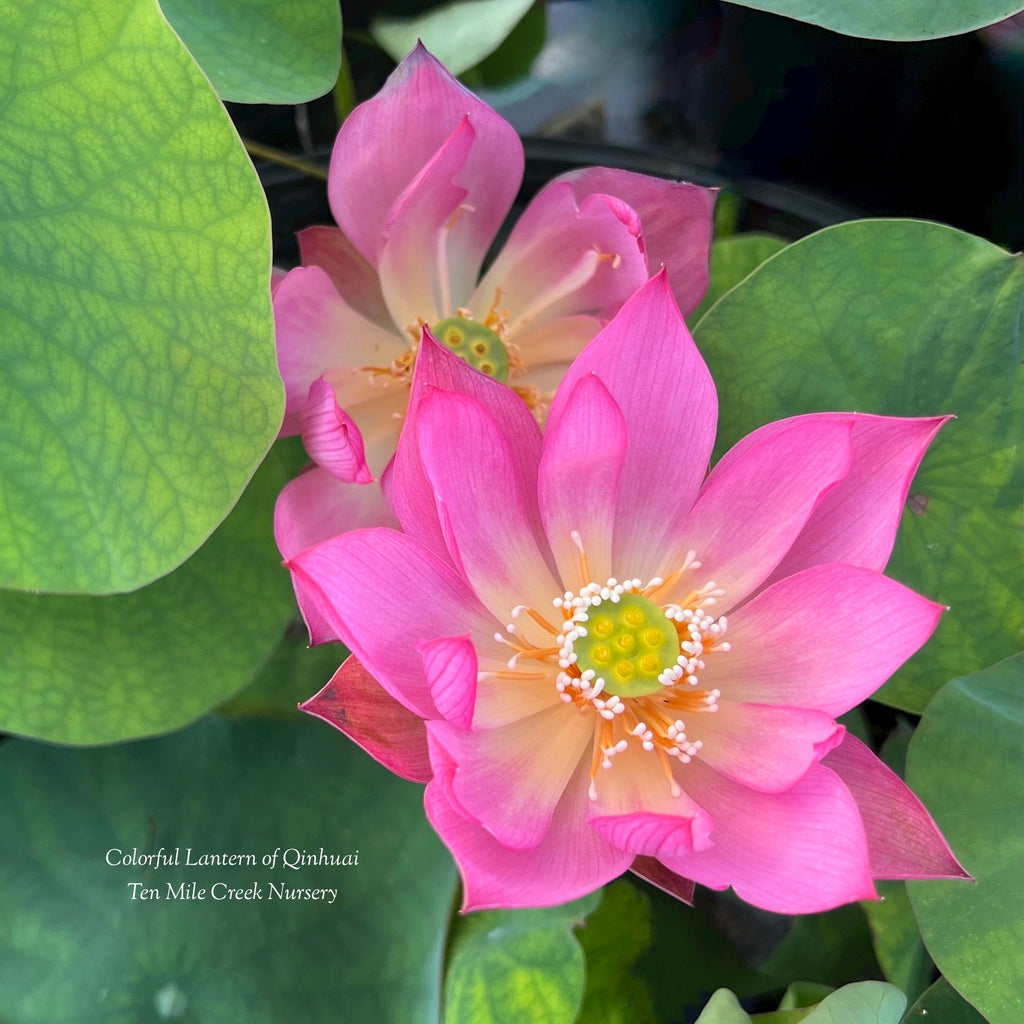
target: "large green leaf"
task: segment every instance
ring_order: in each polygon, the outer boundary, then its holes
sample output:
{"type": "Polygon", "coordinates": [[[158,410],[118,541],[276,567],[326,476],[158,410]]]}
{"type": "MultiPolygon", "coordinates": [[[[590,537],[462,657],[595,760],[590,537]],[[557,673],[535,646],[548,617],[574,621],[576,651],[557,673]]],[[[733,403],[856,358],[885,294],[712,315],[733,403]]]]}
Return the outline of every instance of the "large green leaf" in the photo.
{"type": "Polygon", "coordinates": [[[757,1015],[752,1018],[744,1011],[733,993],[725,989],[716,990],[695,1024],[760,1024],[834,1024],[898,1024],[906,1004],[906,997],[892,985],[875,981],[865,981],[847,985],[829,994],[813,1009],[792,1009],[757,1015]]]}
{"type": "Polygon", "coordinates": [[[572,932],[597,905],[601,895],[597,893],[557,907],[524,910],[484,911],[460,919],[453,934],[445,983],[445,1024],[564,1024],[575,1019],[584,994],[584,955],[572,932]]]}
{"type": "Polygon", "coordinates": [[[750,232],[723,237],[715,240],[712,245],[709,264],[709,283],[704,298],[689,319],[695,324],[713,304],[764,262],[788,244],[785,240],[771,234],[750,232]]]}
{"type": "Polygon", "coordinates": [[[1024,880],[1020,869],[1024,859],[1024,782],[1020,770],[1024,757],[1024,655],[1019,655],[973,675],[949,681],[929,705],[909,748],[907,781],[928,806],[951,845],[976,882],[908,882],[909,895],[928,951],[947,980],[993,1024],[1018,1024],[1024,1017],[1024,880]]]}
{"type": "Polygon", "coordinates": [[[58,0],[42,5],[0,0],[0,221],[0,273],[4,279],[0,324],[0,586],[67,593],[129,591],[171,570],[199,546],[231,508],[276,433],[284,401],[275,361],[269,292],[270,222],[259,183],[222,106],[151,0],[58,0]]]}
{"type": "Polygon", "coordinates": [[[236,509],[201,549],[175,572],[132,594],[97,597],[23,594],[11,591],[0,592],[0,730],[68,744],[103,743],[169,731],[190,722],[249,683],[278,642],[295,608],[290,585],[272,538],[272,506],[285,475],[272,455],[250,485],[236,509]]]}
{"type": "Polygon", "coordinates": [[[225,0],[160,0],[163,11],[223,99],[237,102],[292,104],[304,102],[329,92],[338,77],[341,53],[341,20],[338,0],[225,0]]]}
{"type": "Polygon", "coordinates": [[[335,733],[312,722],[261,722],[208,719],[173,737],[100,750],[70,751],[15,740],[1,747],[0,852],[5,881],[0,890],[0,980],[4,1024],[125,1024],[166,1019],[219,1024],[374,1022],[378,1024],[437,1024],[444,934],[455,884],[452,862],[423,817],[421,790],[390,775],[335,733]],[[316,856],[358,856],[358,864],[281,866],[287,849],[316,856]],[[162,850],[178,865],[153,867],[116,864],[122,857],[162,850]],[[195,866],[207,854],[253,855],[256,865],[195,866]],[[280,900],[271,886],[321,891],[317,896],[280,900]],[[260,894],[249,900],[221,899],[229,887],[260,894]]]}
{"type": "Polygon", "coordinates": [[[455,2],[432,8],[411,18],[398,18],[381,15],[371,21],[369,29],[375,41],[397,62],[420,41],[455,75],[472,68],[495,51],[525,15],[534,0],[457,0],[455,2]]]}
{"type": "Polygon", "coordinates": [[[951,987],[946,979],[940,978],[908,1009],[903,1019],[903,1024],[921,1024],[925,1021],[934,1021],[943,1024],[984,1024],[985,1019],[951,987]]]}
{"type": "Polygon", "coordinates": [[[732,0],[739,5],[778,14],[853,36],[891,40],[921,40],[961,34],[1000,20],[1024,8],[1019,0],[902,0],[888,4],[866,3],[862,0],[830,0],[826,3],[816,0],[732,0]]]}
{"type": "Polygon", "coordinates": [[[844,223],[811,235],[775,255],[714,305],[696,327],[695,335],[715,378],[720,401],[719,451],[765,421],[805,412],[833,409],[906,416],[952,413],[959,417],[942,430],[916,477],[888,573],[950,608],[929,643],[876,695],[879,700],[919,713],[941,681],[955,673],[975,670],[1018,649],[1024,608],[1021,590],[1022,411],[1019,399],[1021,322],[1024,305],[1024,261],[976,237],[939,225],[916,221],[882,220],[844,223]]]}

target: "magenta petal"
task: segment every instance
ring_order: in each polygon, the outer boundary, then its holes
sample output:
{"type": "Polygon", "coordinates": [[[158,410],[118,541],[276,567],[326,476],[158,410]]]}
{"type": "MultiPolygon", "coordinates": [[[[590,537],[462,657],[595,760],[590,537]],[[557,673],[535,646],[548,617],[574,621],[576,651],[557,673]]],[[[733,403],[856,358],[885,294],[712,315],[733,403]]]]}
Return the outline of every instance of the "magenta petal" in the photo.
{"type": "Polygon", "coordinates": [[[349,649],[390,694],[424,719],[438,717],[415,643],[424,638],[470,634],[491,637],[497,624],[486,614],[459,575],[411,538],[389,529],[369,529],[339,535],[295,556],[287,562],[298,594],[315,608],[349,649]],[[415,589],[409,587],[410,579],[418,582],[415,589]]]}
{"type": "Polygon", "coordinates": [[[717,414],[717,401],[711,377],[678,311],[663,274],[643,285],[575,360],[552,403],[548,429],[559,420],[578,379],[592,372],[602,381],[623,414],[628,438],[627,456],[619,484],[615,523],[624,525],[614,540],[615,575],[621,578],[651,578],[662,563],[666,552],[678,551],[681,541],[671,526],[681,512],[689,509],[704,477],[713,444],[717,414]]]}
{"type": "Polygon", "coordinates": [[[643,238],[650,272],[655,273],[664,265],[679,308],[686,317],[698,306],[707,288],[712,227],[712,214],[717,190],[682,182],[673,182],[628,171],[599,167],[592,167],[566,173],[555,181],[571,181],[579,199],[594,193],[604,193],[624,200],[639,214],[643,227],[643,238]]]}
{"type": "Polygon", "coordinates": [[[490,730],[468,731],[443,721],[431,721],[427,727],[431,761],[437,769],[441,764],[452,765],[452,772],[436,772],[449,800],[508,848],[521,850],[533,848],[544,839],[569,780],[573,777],[594,735],[590,722],[573,709],[557,701],[552,707],[512,723],[490,730]]]}
{"type": "Polygon", "coordinates": [[[425,808],[431,823],[454,856],[463,879],[464,893],[463,911],[498,908],[518,908],[556,905],[590,893],[618,876],[629,867],[633,858],[627,853],[616,849],[596,835],[585,823],[586,803],[586,772],[584,768],[567,786],[548,833],[540,844],[530,850],[514,851],[504,846],[483,828],[459,814],[446,797],[436,779],[428,784],[425,794],[425,808]]]}
{"type": "Polygon", "coordinates": [[[428,782],[433,776],[428,755],[425,724],[423,720],[392,698],[363,667],[354,656],[349,656],[319,693],[300,705],[300,709],[332,725],[351,739],[376,760],[397,775],[414,782],[428,782]]]}
{"type": "Polygon", "coordinates": [[[831,565],[814,567],[770,586],[730,615],[726,637],[732,649],[710,656],[700,678],[702,686],[719,688],[729,699],[754,703],[815,708],[835,718],[871,695],[901,664],[922,646],[934,629],[943,608],[879,573],[853,566],[831,565]]]}
{"type": "Polygon", "coordinates": [[[343,483],[320,467],[312,467],[285,485],[275,504],[274,527],[275,538],[283,558],[288,559],[324,540],[346,531],[375,526],[397,526],[397,522],[385,503],[381,488],[372,486],[357,487],[343,483]]]}
{"type": "Polygon", "coordinates": [[[455,565],[461,569],[479,597],[499,620],[506,620],[513,607],[523,603],[536,608],[549,607],[553,596],[560,596],[562,588],[547,566],[547,546],[530,525],[537,518],[535,481],[525,493],[515,467],[514,456],[499,427],[483,405],[474,398],[454,392],[436,390],[424,397],[417,407],[416,432],[422,466],[432,488],[447,546],[455,565]]]}
{"type": "Polygon", "coordinates": [[[508,311],[508,330],[514,338],[528,328],[558,318],[584,314],[596,316],[611,315],[647,278],[647,265],[639,239],[640,222],[632,208],[611,196],[589,196],[578,205],[571,186],[565,182],[544,187],[532,200],[513,229],[511,236],[479,285],[471,305],[481,319],[494,302],[508,311]]]}
{"type": "Polygon", "coordinates": [[[718,603],[724,612],[749,595],[772,571],[792,545],[824,493],[847,473],[850,462],[850,419],[804,418],[782,431],[756,431],[740,457],[725,456],[709,476],[689,516],[679,525],[679,532],[700,559],[702,580],[715,582],[726,594],[718,603]]]}
{"type": "Polygon", "coordinates": [[[691,880],[680,876],[666,867],[654,857],[637,856],[629,869],[639,877],[686,904],[692,907],[695,887],[695,883],[691,880]]]}
{"type": "Polygon", "coordinates": [[[695,761],[685,767],[687,792],[703,806],[714,808],[713,848],[681,857],[661,858],[668,869],[717,890],[729,886],[748,903],[779,913],[812,913],[876,896],[870,870],[867,840],[856,803],[839,776],[817,764],[790,790],[776,794],[761,794],[733,782],[695,761]]]}
{"type": "MultiPolygon", "coordinates": [[[[770,578],[779,579],[816,564],[843,562],[881,571],[889,558],[912,479],[930,443],[949,417],[905,419],[857,414],[854,418],[851,436],[852,460],[849,472],[820,502],[791,549],[770,578]]],[[[823,418],[837,414],[819,414],[823,418]]]]}
{"type": "Polygon", "coordinates": [[[416,647],[422,658],[428,686],[437,709],[444,718],[463,729],[468,729],[472,724],[477,682],[477,659],[475,649],[468,635],[457,637],[446,637],[417,643],[416,647]]]}
{"type": "Polygon", "coordinates": [[[309,456],[325,470],[343,482],[365,484],[374,482],[374,478],[366,462],[362,437],[355,422],[338,406],[333,389],[321,377],[310,386],[309,397],[302,410],[301,417],[303,443],[309,456]]]}
{"type": "Polygon", "coordinates": [[[828,755],[823,762],[844,781],[857,803],[867,834],[872,873],[875,878],[898,879],[971,878],[954,855],[927,810],[906,784],[855,737],[847,734],[843,743],[828,755]]]}
{"type": "Polygon", "coordinates": [[[298,232],[297,237],[302,263],[307,266],[315,265],[324,270],[339,293],[353,310],[368,320],[387,330],[394,330],[381,292],[379,279],[376,271],[355,248],[339,228],[331,226],[312,226],[298,232]]]}
{"type": "Polygon", "coordinates": [[[466,116],[471,123],[477,140],[457,181],[466,191],[467,217],[471,225],[464,244],[482,257],[510,208],[523,174],[522,146],[513,128],[486,104],[463,87],[420,45],[398,65],[377,95],[356,107],[344,122],[336,140],[329,170],[328,193],[336,223],[371,264],[376,265],[384,235],[384,224],[393,203],[466,116]]]}
{"type": "Polygon", "coordinates": [[[619,482],[627,447],[625,423],[618,407],[598,377],[589,373],[578,380],[556,421],[550,424],[545,437],[538,479],[538,495],[542,519],[561,579],[568,586],[577,589],[592,581],[581,577],[580,552],[571,535],[577,532],[586,552],[592,579],[603,582],[611,576],[613,522],[619,482]]]}

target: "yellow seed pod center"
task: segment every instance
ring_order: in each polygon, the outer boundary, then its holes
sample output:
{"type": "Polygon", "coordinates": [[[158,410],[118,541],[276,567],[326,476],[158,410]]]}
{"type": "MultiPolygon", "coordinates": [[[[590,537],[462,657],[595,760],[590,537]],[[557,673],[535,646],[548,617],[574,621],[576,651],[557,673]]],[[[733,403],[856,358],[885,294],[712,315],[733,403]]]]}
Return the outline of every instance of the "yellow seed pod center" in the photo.
{"type": "Polygon", "coordinates": [[[638,594],[624,592],[617,602],[604,601],[588,610],[586,621],[577,625],[587,632],[573,641],[576,664],[581,671],[592,670],[596,677],[604,680],[604,689],[620,697],[637,697],[659,692],[663,685],[658,676],[676,665],[680,654],[679,640],[674,624],[654,602],[638,594]]]}
{"type": "Polygon", "coordinates": [[[496,333],[481,323],[459,317],[443,319],[431,328],[431,332],[439,342],[474,368],[500,382],[506,382],[509,374],[509,362],[507,349],[496,333]]]}

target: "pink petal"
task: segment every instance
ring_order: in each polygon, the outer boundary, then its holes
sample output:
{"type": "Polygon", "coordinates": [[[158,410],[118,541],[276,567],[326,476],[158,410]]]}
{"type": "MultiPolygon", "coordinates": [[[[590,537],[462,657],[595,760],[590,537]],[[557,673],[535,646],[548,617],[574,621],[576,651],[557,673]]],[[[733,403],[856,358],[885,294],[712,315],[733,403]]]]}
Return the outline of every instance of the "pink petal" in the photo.
{"type": "Polygon", "coordinates": [[[509,239],[479,285],[470,306],[481,320],[493,304],[508,312],[508,328],[512,339],[529,327],[572,315],[611,315],[647,278],[647,266],[638,237],[641,227],[633,209],[610,196],[589,196],[578,205],[570,183],[550,184],[537,194],[518,220],[509,239]]]}
{"type": "Polygon", "coordinates": [[[726,638],[732,648],[727,652],[712,652],[700,676],[701,686],[718,688],[725,699],[775,705],[816,708],[835,718],[871,695],[933,632],[943,608],[879,573],[853,566],[828,565],[815,567],[772,585],[729,616],[726,638]]]}
{"type": "Polygon", "coordinates": [[[545,610],[564,589],[548,569],[546,543],[530,525],[537,518],[536,483],[526,492],[516,471],[513,454],[497,423],[477,399],[454,392],[435,390],[424,397],[417,407],[416,431],[422,467],[432,487],[446,543],[455,565],[462,570],[476,593],[498,620],[506,621],[513,607],[522,604],[545,610]]]}
{"type": "Polygon", "coordinates": [[[781,792],[791,787],[815,764],[842,741],[845,730],[824,712],[809,709],[719,700],[717,713],[697,715],[687,722],[687,735],[703,743],[699,756],[701,761],[740,784],[765,793],[781,792]]]}
{"type": "Polygon", "coordinates": [[[301,608],[312,606],[336,635],[390,694],[421,717],[436,719],[437,715],[416,643],[421,640],[467,633],[491,637],[496,625],[476,600],[460,576],[407,535],[384,529],[368,529],[336,536],[288,560],[301,608]]]}
{"type": "Polygon", "coordinates": [[[446,797],[436,779],[429,784],[424,795],[427,817],[457,861],[463,881],[464,893],[463,912],[482,909],[530,907],[556,905],[587,894],[615,878],[630,866],[631,856],[600,839],[584,822],[587,802],[585,767],[569,783],[555,813],[550,830],[540,844],[529,850],[513,851],[504,846],[483,828],[458,813],[446,797]]]}
{"type": "MultiPolygon", "coordinates": [[[[541,435],[537,423],[524,404],[509,388],[478,372],[440,345],[425,331],[417,356],[409,402],[409,406],[391,476],[391,495],[395,511],[405,531],[419,539],[437,555],[446,561],[449,557],[437,512],[433,491],[420,462],[417,427],[419,405],[424,396],[438,389],[465,393],[483,402],[498,426],[513,455],[513,466],[519,488],[524,492],[535,485],[541,449],[541,435]]],[[[530,530],[538,534],[541,530],[540,516],[535,504],[528,510],[530,530]]]]}
{"type": "Polygon", "coordinates": [[[757,440],[748,444],[741,457],[726,457],[710,474],[690,514],[678,526],[679,533],[701,561],[701,581],[714,581],[726,594],[718,603],[724,612],[744,599],[764,580],[790,548],[824,493],[847,473],[850,462],[850,420],[813,418],[794,422],[787,430],[756,432],[757,440]]]}
{"type": "Polygon", "coordinates": [[[466,190],[467,222],[463,244],[479,263],[510,208],[523,174],[522,146],[513,128],[487,105],[465,89],[420,45],[398,65],[378,94],[355,109],[343,123],[333,150],[329,174],[328,193],[334,217],[341,229],[372,265],[376,266],[384,234],[384,224],[393,203],[466,116],[471,123],[477,140],[456,182],[466,190]]]}
{"type": "Polygon", "coordinates": [[[611,576],[613,517],[627,444],[625,425],[621,412],[598,377],[588,374],[579,379],[565,403],[562,414],[546,433],[538,478],[538,496],[542,520],[563,583],[570,589],[579,589],[591,580],[582,578],[579,550],[571,537],[577,531],[585,549],[592,579],[603,582],[611,576]]]}
{"type": "Polygon", "coordinates": [[[474,130],[468,119],[464,119],[450,137],[394,202],[384,225],[385,240],[377,255],[382,289],[392,320],[404,328],[415,329],[420,322],[432,324],[447,316],[452,316],[471,293],[480,264],[470,262],[460,240],[468,224],[464,207],[466,190],[453,183],[453,179],[465,163],[475,142],[474,130]]]}
{"type": "Polygon", "coordinates": [[[397,522],[385,504],[381,488],[374,486],[358,487],[344,484],[320,467],[311,467],[282,488],[275,507],[274,531],[277,544],[283,558],[288,559],[328,538],[346,531],[374,526],[397,526],[397,522]]]}
{"type": "Polygon", "coordinates": [[[549,830],[555,809],[594,735],[590,722],[573,707],[558,702],[546,710],[498,729],[470,732],[438,720],[427,724],[431,762],[449,800],[464,814],[480,824],[505,847],[521,850],[537,847],[549,830]]]}
{"type": "Polygon", "coordinates": [[[828,755],[823,762],[844,781],[857,803],[867,833],[872,875],[876,878],[898,879],[971,878],[953,854],[930,814],[904,782],[855,737],[847,734],[843,743],[828,755]]]}
{"type": "Polygon", "coordinates": [[[695,886],[694,881],[682,877],[670,870],[654,857],[637,856],[629,869],[639,877],[686,904],[692,906],[695,886]]]}
{"type": "Polygon", "coordinates": [[[471,640],[468,635],[457,637],[447,637],[418,642],[417,648],[422,658],[424,670],[432,698],[438,710],[445,719],[464,730],[472,725],[477,682],[477,656],[471,640]]]}
{"type": "Polygon", "coordinates": [[[300,706],[301,710],[321,719],[341,731],[375,759],[395,774],[414,782],[428,782],[432,777],[427,748],[425,722],[391,697],[362,666],[355,657],[349,656],[321,691],[300,706]]]}
{"type": "Polygon", "coordinates": [[[298,231],[297,236],[302,263],[307,266],[316,265],[325,271],[338,292],[355,312],[386,330],[394,330],[381,292],[379,279],[375,270],[352,245],[341,230],[332,226],[314,226],[298,231]]]}
{"type": "Polygon", "coordinates": [[[338,407],[333,389],[320,377],[310,386],[309,397],[302,410],[301,417],[303,442],[307,452],[315,462],[342,482],[364,484],[371,483],[375,480],[366,463],[362,436],[354,420],[338,407]]]}
{"type": "Polygon", "coordinates": [[[876,898],[870,871],[867,841],[856,804],[838,775],[817,764],[788,791],[776,794],[762,794],[731,781],[695,761],[686,766],[685,782],[688,793],[713,815],[712,848],[681,857],[660,858],[670,870],[717,890],[731,886],[739,897],[752,904],[779,913],[813,913],[858,900],[876,898]]]}
{"type": "MultiPolygon", "coordinates": [[[[286,387],[286,416],[282,436],[299,432],[298,415],[314,381],[336,367],[355,368],[368,365],[387,365],[407,347],[397,335],[386,331],[364,319],[343,300],[324,271],[317,267],[299,267],[291,271],[275,290],[273,297],[278,366],[286,387]]],[[[345,378],[332,379],[339,403],[345,407],[373,397],[368,374],[352,372],[345,378]]]]}
{"type": "Polygon", "coordinates": [[[681,509],[688,510],[703,478],[713,444],[717,414],[717,400],[709,372],[689,335],[662,274],[652,279],[634,295],[576,359],[554,399],[549,416],[548,429],[556,428],[572,390],[580,377],[592,372],[603,382],[625,418],[628,441],[627,456],[620,481],[615,523],[624,524],[614,539],[615,574],[618,578],[653,577],[667,550],[678,551],[681,542],[669,526],[681,509]]]}
{"type": "MultiPolygon", "coordinates": [[[[950,416],[911,420],[858,414],[853,420],[851,439],[853,457],[849,473],[819,503],[793,546],[770,578],[779,579],[816,564],[843,562],[881,571],[888,560],[912,479],[930,443],[950,416]]],[[[820,419],[837,414],[821,414],[820,419]]]]}
{"type": "Polygon", "coordinates": [[[579,198],[595,193],[604,193],[624,200],[639,214],[643,227],[643,238],[650,272],[656,272],[664,265],[679,308],[686,317],[698,306],[707,288],[709,258],[712,230],[712,214],[717,190],[682,182],[672,182],[629,171],[599,167],[592,167],[566,173],[555,181],[570,181],[579,198]]]}

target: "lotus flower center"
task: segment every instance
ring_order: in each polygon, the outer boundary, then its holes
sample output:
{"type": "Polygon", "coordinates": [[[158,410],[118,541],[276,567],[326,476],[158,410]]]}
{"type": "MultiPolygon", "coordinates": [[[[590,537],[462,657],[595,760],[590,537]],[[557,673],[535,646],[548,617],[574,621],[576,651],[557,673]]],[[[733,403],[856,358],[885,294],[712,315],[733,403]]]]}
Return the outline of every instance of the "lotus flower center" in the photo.
{"type": "Polygon", "coordinates": [[[508,351],[498,334],[483,324],[469,319],[457,316],[442,320],[431,328],[431,332],[440,343],[468,364],[486,375],[502,383],[507,382],[510,368],[508,351]]]}
{"type": "Polygon", "coordinates": [[[658,605],[640,594],[628,592],[621,595],[616,603],[604,602],[588,610],[585,618],[576,624],[576,632],[582,633],[572,643],[577,665],[582,671],[591,670],[604,681],[604,690],[622,697],[637,697],[659,692],[664,685],[660,678],[666,670],[675,667],[680,651],[675,625],[658,605]]]}

